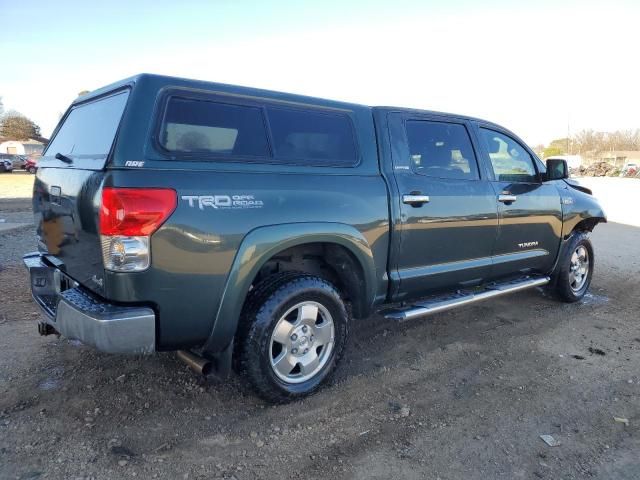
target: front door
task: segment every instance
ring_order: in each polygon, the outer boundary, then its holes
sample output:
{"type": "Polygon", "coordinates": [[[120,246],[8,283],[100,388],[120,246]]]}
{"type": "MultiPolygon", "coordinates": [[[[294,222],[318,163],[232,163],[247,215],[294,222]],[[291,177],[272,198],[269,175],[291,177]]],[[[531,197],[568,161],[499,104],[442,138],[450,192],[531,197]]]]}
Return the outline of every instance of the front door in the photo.
{"type": "Polygon", "coordinates": [[[477,162],[477,151],[469,133],[471,126],[464,120],[458,120],[447,117],[394,113],[389,116],[394,175],[398,191],[400,222],[399,226],[400,244],[395,258],[394,273],[399,284],[394,299],[402,300],[427,294],[446,287],[475,285],[487,278],[491,270],[491,255],[497,232],[497,210],[493,188],[477,162]]]}
{"type": "Polygon", "coordinates": [[[486,162],[491,168],[494,178],[492,184],[497,202],[499,217],[498,235],[494,251],[492,277],[497,278],[519,273],[548,273],[553,267],[561,240],[562,218],[560,194],[553,183],[542,183],[533,155],[517,140],[507,133],[492,127],[480,125],[477,131],[483,148],[486,162]]]}

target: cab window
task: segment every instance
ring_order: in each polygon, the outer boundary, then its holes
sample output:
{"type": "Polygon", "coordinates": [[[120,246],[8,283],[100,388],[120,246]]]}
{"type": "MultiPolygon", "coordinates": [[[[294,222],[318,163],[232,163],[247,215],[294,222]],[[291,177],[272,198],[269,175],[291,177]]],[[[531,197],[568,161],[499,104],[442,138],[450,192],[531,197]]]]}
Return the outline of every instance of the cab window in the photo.
{"type": "Polygon", "coordinates": [[[486,148],[489,155],[490,161],[496,180],[509,182],[536,183],[538,179],[532,156],[516,141],[510,137],[499,132],[485,128],[480,128],[480,136],[486,148]]]}
{"type": "Polygon", "coordinates": [[[406,124],[406,131],[412,168],[416,173],[427,176],[441,178],[475,180],[479,179],[476,159],[468,133],[464,125],[446,122],[409,120],[406,124]]]}

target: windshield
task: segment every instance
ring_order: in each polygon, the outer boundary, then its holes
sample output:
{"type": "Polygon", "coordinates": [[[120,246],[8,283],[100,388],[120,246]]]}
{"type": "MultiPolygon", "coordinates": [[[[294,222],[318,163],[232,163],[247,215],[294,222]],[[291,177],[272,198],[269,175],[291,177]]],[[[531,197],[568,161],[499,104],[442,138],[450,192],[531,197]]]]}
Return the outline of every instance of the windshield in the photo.
{"type": "Polygon", "coordinates": [[[53,156],[59,153],[63,155],[73,156],[86,155],[104,157],[109,153],[130,92],[126,90],[110,96],[88,103],[73,107],[47,148],[44,156],[53,156]]]}

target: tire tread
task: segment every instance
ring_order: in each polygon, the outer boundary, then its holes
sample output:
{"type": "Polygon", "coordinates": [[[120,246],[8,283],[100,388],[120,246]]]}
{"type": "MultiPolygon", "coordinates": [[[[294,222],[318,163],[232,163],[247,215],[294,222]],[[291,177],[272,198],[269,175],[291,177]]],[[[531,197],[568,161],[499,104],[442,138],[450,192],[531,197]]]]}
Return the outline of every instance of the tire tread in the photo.
{"type": "Polygon", "coordinates": [[[270,276],[256,286],[249,294],[242,311],[235,348],[236,369],[241,376],[245,377],[256,392],[263,398],[272,403],[286,403],[314,393],[319,389],[341,358],[346,341],[334,343],[333,363],[319,382],[303,392],[288,391],[274,384],[264,370],[270,366],[265,367],[262,355],[265,330],[270,328],[273,313],[287,298],[304,289],[314,289],[333,296],[346,320],[343,334],[345,341],[348,335],[348,311],[335,286],[325,279],[301,272],[284,272],[270,276]]]}

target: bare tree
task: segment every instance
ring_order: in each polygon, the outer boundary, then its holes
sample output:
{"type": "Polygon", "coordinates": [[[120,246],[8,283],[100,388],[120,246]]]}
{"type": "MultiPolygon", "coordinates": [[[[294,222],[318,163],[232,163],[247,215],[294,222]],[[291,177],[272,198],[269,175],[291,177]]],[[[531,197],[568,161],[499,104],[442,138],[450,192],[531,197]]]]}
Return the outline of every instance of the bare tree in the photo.
{"type": "MultiPolygon", "coordinates": [[[[621,130],[610,132],[598,132],[591,129],[586,129],[577,133],[571,138],[572,152],[582,155],[596,155],[603,152],[619,150],[640,150],[640,129],[633,129],[621,130]]],[[[567,139],[558,139],[551,142],[545,150],[545,153],[553,151],[557,155],[557,151],[567,149],[562,147],[563,142],[567,139]]]]}

